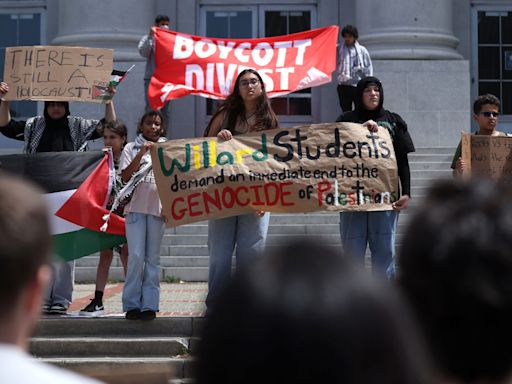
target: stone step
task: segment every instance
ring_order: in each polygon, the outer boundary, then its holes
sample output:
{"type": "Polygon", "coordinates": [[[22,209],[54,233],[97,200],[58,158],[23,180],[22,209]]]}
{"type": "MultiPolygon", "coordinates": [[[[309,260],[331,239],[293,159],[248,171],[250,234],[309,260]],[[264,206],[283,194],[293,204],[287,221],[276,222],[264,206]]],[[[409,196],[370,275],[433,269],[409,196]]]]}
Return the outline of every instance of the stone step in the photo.
{"type": "Polygon", "coordinates": [[[67,316],[63,317],[44,316],[39,320],[34,337],[38,338],[59,337],[132,337],[135,335],[138,337],[174,337],[187,338],[199,336],[204,322],[204,318],[190,317],[158,317],[154,320],[149,322],[133,321],[128,321],[123,317],[109,317],[91,318],[67,316]]]}
{"type": "Polygon", "coordinates": [[[432,171],[441,170],[450,170],[451,172],[451,162],[445,161],[433,161],[431,162],[410,162],[410,169],[413,170],[434,170],[432,171]]]}
{"type": "Polygon", "coordinates": [[[188,356],[184,357],[114,357],[102,356],[104,357],[85,357],[81,358],[67,357],[56,357],[40,358],[41,361],[52,364],[86,375],[95,377],[99,379],[113,377],[117,378],[116,382],[126,382],[126,379],[133,375],[140,377],[153,377],[159,373],[174,379],[181,379],[192,378],[194,375],[194,360],[188,356]]]}
{"type": "Polygon", "coordinates": [[[409,156],[413,155],[422,154],[449,154],[453,155],[456,149],[455,147],[417,147],[414,153],[409,154],[409,156]]]}
{"type": "Polygon", "coordinates": [[[451,178],[452,176],[452,169],[450,168],[445,168],[447,169],[437,170],[417,170],[411,169],[411,185],[415,182],[417,178],[427,178],[433,180],[438,179],[451,178]]]}
{"type": "Polygon", "coordinates": [[[38,337],[30,339],[30,345],[29,349],[30,353],[38,357],[98,357],[102,356],[121,357],[134,357],[141,356],[148,357],[152,356],[169,357],[174,357],[188,353],[189,343],[187,338],[157,337],[147,337],[143,338],[135,335],[132,337],[68,337],[64,338],[60,337],[38,337]]]}
{"type": "Polygon", "coordinates": [[[455,152],[455,148],[451,153],[447,154],[417,153],[413,153],[408,155],[409,163],[420,162],[439,162],[437,161],[447,162],[451,163],[455,152]]]}

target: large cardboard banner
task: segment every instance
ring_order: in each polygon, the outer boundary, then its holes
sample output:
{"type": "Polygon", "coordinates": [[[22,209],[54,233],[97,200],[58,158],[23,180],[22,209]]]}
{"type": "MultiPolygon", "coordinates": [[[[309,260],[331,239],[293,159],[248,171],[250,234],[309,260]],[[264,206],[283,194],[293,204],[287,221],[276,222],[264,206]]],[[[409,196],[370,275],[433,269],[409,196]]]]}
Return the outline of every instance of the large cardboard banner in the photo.
{"type": "Polygon", "coordinates": [[[219,141],[215,137],[175,140],[155,145],[151,152],[155,176],[164,214],[168,219],[167,227],[171,227],[208,219],[226,217],[260,210],[274,212],[293,212],[357,210],[367,211],[392,209],[391,204],[399,198],[396,160],[389,132],[382,127],[374,134],[361,125],[349,123],[313,124],[313,125],[257,132],[238,136],[228,141],[219,141]]]}
{"type": "Polygon", "coordinates": [[[225,98],[229,94],[238,74],[246,68],[256,69],[263,78],[267,93],[272,97],[331,82],[331,74],[336,65],[336,47],[338,35],[338,26],[323,28],[282,36],[254,39],[226,39],[203,37],[179,33],[159,28],[154,28],[155,38],[155,70],[149,86],[148,95],[151,107],[155,109],[161,108],[167,100],[183,97],[189,94],[194,94],[212,98],[225,98]]]}
{"type": "Polygon", "coordinates": [[[465,176],[481,178],[490,178],[505,183],[512,184],[512,137],[508,136],[498,136],[472,135],[468,133],[462,133],[462,157],[466,164],[464,171],[465,176]]]}
{"type": "Polygon", "coordinates": [[[6,96],[6,100],[52,100],[102,102],[105,98],[105,90],[109,83],[113,66],[113,50],[109,49],[57,46],[20,46],[6,48],[4,74],[3,80],[10,86],[10,91],[6,96]]]}

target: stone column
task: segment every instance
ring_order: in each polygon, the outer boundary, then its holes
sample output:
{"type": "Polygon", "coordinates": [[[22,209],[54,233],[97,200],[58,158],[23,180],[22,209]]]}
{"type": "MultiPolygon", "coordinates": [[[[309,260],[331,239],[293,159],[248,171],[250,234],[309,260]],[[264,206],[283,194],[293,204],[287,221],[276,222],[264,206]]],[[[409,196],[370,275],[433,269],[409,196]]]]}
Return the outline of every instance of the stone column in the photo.
{"type": "Polygon", "coordinates": [[[452,0],[356,0],[356,25],[360,34],[359,42],[369,50],[373,63],[374,74],[382,81],[385,92],[385,108],[400,114],[406,122],[416,147],[455,147],[459,141],[461,130],[469,130],[471,110],[469,62],[456,51],[458,40],[454,35],[452,25],[452,0]]]}
{"type": "MultiPolygon", "coordinates": [[[[146,63],[146,59],[140,56],[137,46],[140,39],[143,35],[148,33],[156,15],[156,0],[86,0],[67,0],[56,3],[58,18],[56,32],[56,36],[51,40],[51,44],[58,45],[106,48],[114,50],[114,69],[125,70],[135,63],[135,66],[119,87],[114,98],[117,117],[128,125],[129,141],[135,136],[135,128],[138,121],[144,112],[144,86],[143,80],[146,63]]],[[[71,110],[72,114],[94,118],[99,118],[103,116],[104,110],[103,106],[93,103],[73,103],[71,110]]],[[[103,142],[100,138],[93,144],[93,148],[102,146],[103,142]]]]}
{"type": "Polygon", "coordinates": [[[155,16],[155,0],[140,1],[136,0],[90,0],[86,1],[74,0],[60,1],[58,9],[59,15],[57,36],[53,39],[52,44],[73,46],[89,46],[114,49],[114,60],[119,61],[145,61],[137,52],[137,44],[142,35],[148,32],[155,16]]]}
{"type": "Polygon", "coordinates": [[[458,39],[453,35],[452,20],[452,0],[432,0],[428,1],[420,0],[356,0],[356,25],[359,31],[360,43],[367,47],[373,59],[383,59],[408,60],[412,59],[435,60],[459,60],[463,57],[455,50],[458,44],[458,39]]]}

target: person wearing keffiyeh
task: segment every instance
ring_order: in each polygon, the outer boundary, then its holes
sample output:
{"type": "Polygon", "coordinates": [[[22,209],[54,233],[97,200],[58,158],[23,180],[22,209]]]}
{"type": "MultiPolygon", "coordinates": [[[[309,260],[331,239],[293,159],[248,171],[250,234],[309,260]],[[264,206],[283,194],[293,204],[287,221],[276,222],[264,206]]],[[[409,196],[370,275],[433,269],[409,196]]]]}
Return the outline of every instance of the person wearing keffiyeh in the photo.
{"type": "MultiPolygon", "coordinates": [[[[88,119],[70,115],[69,103],[65,101],[44,101],[44,116],[36,116],[23,121],[12,120],[9,108],[9,102],[3,99],[9,90],[9,86],[4,82],[0,82],[0,132],[6,137],[24,142],[23,152],[31,154],[41,152],[80,151],[84,150],[88,141],[100,137],[100,121],[95,119],[88,119]]],[[[53,278],[50,282],[47,293],[44,299],[43,312],[51,314],[65,314],[72,299],[74,267],[74,262],[61,263],[61,262],[52,263],[53,278]]],[[[117,118],[112,100],[106,102],[104,119],[108,122],[114,122],[117,118]]]]}
{"type": "Polygon", "coordinates": [[[338,83],[337,90],[340,106],[342,112],[347,112],[352,110],[353,103],[355,103],[356,91],[356,86],[359,80],[367,76],[373,76],[373,71],[372,62],[369,54],[366,48],[357,42],[358,36],[358,29],[352,25],[348,25],[343,28],[341,33],[344,40],[339,49],[338,66],[337,70],[338,74],[337,79],[338,83]]]}
{"type": "Polygon", "coordinates": [[[112,208],[116,207],[119,202],[131,196],[130,200],[126,205],[124,210],[127,242],[129,251],[127,272],[122,297],[123,309],[126,313],[126,319],[148,321],[154,319],[159,309],[160,279],[160,248],[164,232],[164,219],[151,162],[150,149],[155,143],[165,141],[166,130],[162,113],[158,111],[152,111],[143,115],[139,124],[135,141],[127,144],[123,150],[120,162],[121,176],[126,185],[118,194],[112,208]]]}

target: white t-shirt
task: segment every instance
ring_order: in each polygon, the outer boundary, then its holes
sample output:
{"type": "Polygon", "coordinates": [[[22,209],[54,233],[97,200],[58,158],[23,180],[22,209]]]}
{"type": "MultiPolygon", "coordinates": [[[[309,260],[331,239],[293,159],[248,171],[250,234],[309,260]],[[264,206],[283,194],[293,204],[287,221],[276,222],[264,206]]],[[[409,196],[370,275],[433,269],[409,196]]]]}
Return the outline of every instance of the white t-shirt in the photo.
{"type": "MultiPolygon", "coordinates": [[[[143,213],[153,215],[159,217],[161,214],[161,205],[155,181],[153,170],[150,170],[142,182],[134,190],[133,195],[129,203],[125,206],[124,213],[125,215],[131,212],[143,213]]],[[[119,169],[122,171],[130,165],[138,152],[134,147],[135,143],[130,141],[124,148],[121,156],[119,169]]],[[[141,161],[141,165],[151,160],[150,153],[149,151],[144,154],[141,161]]]]}
{"type": "Polygon", "coordinates": [[[0,344],[0,383],[5,384],[77,384],[100,384],[101,382],[72,372],[52,365],[41,362],[24,352],[14,345],[6,344],[0,344]]]}

